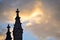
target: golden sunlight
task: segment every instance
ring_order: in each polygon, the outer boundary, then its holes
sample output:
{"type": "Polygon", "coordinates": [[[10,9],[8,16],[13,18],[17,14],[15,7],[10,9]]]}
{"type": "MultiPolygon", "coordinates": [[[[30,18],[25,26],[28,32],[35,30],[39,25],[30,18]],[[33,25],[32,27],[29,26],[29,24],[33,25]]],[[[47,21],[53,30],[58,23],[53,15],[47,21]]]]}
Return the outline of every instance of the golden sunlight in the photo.
{"type": "MultiPolygon", "coordinates": [[[[42,20],[44,15],[42,8],[41,9],[42,3],[36,2],[36,4],[35,4],[33,9],[32,10],[32,11],[28,9],[26,10],[22,9],[24,10],[21,10],[20,14],[19,14],[21,18],[22,23],[23,22],[28,21],[32,19],[37,23],[41,23],[42,20]]],[[[16,13],[14,9],[13,9],[9,11],[10,15],[8,17],[9,21],[7,22],[11,23],[14,23],[14,18],[15,20],[16,13]],[[13,12],[13,10],[14,10],[14,11],[13,12]]]]}
{"type": "Polygon", "coordinates": [[[34,21],[38,24],[40,24],[41,23],[44,16],[44,14],[42,10],[39,6],[40,5],[36,5],[34,11],[33,11],[31,16],[30,16],[32,20],[32,17],[34,21]]]}

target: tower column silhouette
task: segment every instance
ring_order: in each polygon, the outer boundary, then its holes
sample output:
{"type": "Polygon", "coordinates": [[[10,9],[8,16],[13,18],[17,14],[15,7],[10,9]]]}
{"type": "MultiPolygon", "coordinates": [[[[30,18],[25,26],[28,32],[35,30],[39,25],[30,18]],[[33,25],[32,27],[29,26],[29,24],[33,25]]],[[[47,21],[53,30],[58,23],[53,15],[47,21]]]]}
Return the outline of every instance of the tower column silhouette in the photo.
{"type": "Polygon", "coordinates": [[[12,40],[11,35],[9,23],[7,27],[8,30],[6,34],[6,39],[4,40],[12,40]]]}
{"type": "Polygon", "coordinates": [[[15,22],[13,30],[13,39],[16,40],[22,40],[23,29],[22,28],[19,15],[19,11],[18,8],[16,12],[17,14],[16,15],[15,22]]]}

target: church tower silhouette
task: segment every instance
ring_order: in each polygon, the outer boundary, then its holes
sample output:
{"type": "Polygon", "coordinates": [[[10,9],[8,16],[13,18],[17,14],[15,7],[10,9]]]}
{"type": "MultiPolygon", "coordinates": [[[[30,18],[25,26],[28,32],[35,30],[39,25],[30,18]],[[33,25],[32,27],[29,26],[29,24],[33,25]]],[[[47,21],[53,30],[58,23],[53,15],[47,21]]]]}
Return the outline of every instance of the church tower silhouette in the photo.
{"type": "Polygon", "coordinates": [[[17,8],[16,15],[15,22],[13,30],[13,40],[22,40],[22,38],[23,30],[21,24],[23,23],[20,22],[19,11],[17,8]]]}
{"type": "Polygon", "coordinates": [[[7,27],[8,30],[6,34],[6,39],[4,40],[12,40],[11,35],[9,23],[7,27]]]}

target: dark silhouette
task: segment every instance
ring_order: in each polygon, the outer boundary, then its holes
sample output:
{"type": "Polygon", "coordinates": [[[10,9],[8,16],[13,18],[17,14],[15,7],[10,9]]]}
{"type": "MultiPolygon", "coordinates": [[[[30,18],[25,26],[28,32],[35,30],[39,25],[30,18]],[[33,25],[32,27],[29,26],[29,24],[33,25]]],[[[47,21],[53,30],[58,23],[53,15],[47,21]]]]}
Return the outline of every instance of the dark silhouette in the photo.
{"type": "Polygon", "coordinates": [[[11,35],[9,23],[7,27],[8,30],[6,34],[6,39],[4,40],[12,40],[11,35]]]}
{"type": "Polygon", "coordinates": [[[23,29],[22,28],[19,15],[19,11],[18,8],[16,12],[17,14],[16,15],[15,22],[13,30],[13,39],[16,40],[22,40],[23,29]]]}

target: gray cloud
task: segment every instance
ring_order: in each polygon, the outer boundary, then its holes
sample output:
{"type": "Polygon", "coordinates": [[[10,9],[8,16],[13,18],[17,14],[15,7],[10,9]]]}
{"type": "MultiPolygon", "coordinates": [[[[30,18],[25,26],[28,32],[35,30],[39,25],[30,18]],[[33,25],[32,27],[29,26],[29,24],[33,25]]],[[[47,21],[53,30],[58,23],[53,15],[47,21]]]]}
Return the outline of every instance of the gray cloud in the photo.
{"type": "Polygon", "coordinates": [[[4,1],[0,2],[0,20],[1,24],[3,22],[9,21],[8,17],[9,15],[10,13],[11,15],[10,11],[14,9],[14,12],[17,8],[22,9],[28,8],[29,7],[25,7],[28,5],[29,5],[29,4],[34,2],[34,0],[2,0],[4,1]],[[4,14],[5,12],[5,16],[4,14]],[[5,20],[4,21],[4,19],[5,19],[5,20]]]}
{"type": "Polygon", "coordinates": [[[43,8],[44,8],[48,13],[53,15],[51,16],[56,19],[54,20],[58,20],[59,21],[60,20],[59,16],[60,18],[60,0],[42,0],[42,1],[44,4],[43,8]],[[51,13],[49,13],[49,12],[50,12],[51,13]]]}
{"type": "MultiPolygon", "coordinates": [[[[31,31],[40,38],[40,37],[46,37],[51,36],[56,37],[57,40],[59,40],[60,38],[60,32],[59,34],[60,28],[59,30],[60,26],[59,23],[60,25],[60,0],[38,0],[41,1],[43,4],[42,9],[47,13],[44,13],[51,16],[51,19],[50,19],[48,24],[43,24],[45,23],[39,24],[33,23],[32,28],[31,26],[31,31]],[[46,29],[47,29],[47,30],[46,31],[46,29]]],[[[10,12],[9,11],[14,9],[15,12],[16,8],[18,8],[22,10],[24,9],[27,10],[29,9],[29,12],[33,7],[34,4],[35,5],[34,1],[35,3],[35,0],[2,0],[4,1],[0,2],[0,23],[4,23],[5,22],[6,24],[6,21],[10,21],[8,17],[10,14],[10,12]],[[5,15],[4,13],[5,11],[5,15]],[[32,5],[32,4],[33,4],[33,5],[32,5]]],[[[0,29],[0,34],[4,33],[3,32],[1,28],[0,27],[1,31],[0,29]]],[[[43,38],[43,39],[44,39],[45,38],[43,38]]]]}
{"type": "Polygon", "coordinates": [[[32,20],[34,19],[31,20],[32,22],[29,21],[28,23],[32,23],[28,25],[30,26],[26,28],[30,28],[33,33],[40,38],[42,39],[40,40],[48,40],[49,37],[51,37],[55,40],[60,40],[60,0],[41,0],[41,1],[43,4],[42,9],[46,12],[44,13],[48,15],[45,16],[49,15],[51,18],[49,18],[48,23],[46,23],[44,22],[39,24],[35,23],[36,22],[32,20]]]}
{"type": "Polygon", "coordinates": [[[31,7],[29,5],[31,1],[31,5],[34,1],[35,0],[4,0],[0,1],[0,24],[3,25],[3,26],[4,27],[0,26],[0,37],[4,37],[0,39],[0,40],[4,39],[5,35],[6,35],[6,31],[7,31],[5,26],[7,26],[2,24],[7,23],[7,21],[11,21],[9,18],[10,15],[10,17],[13,16],[9,14],[13,14],[11,13],[13,12],[10,13],[11,9],[12,10],[15,12],[16,9],[18,8],[23,10],[24,9],[31,7]],[[27,6],[28,4],[28,7],[27,6]]]}

